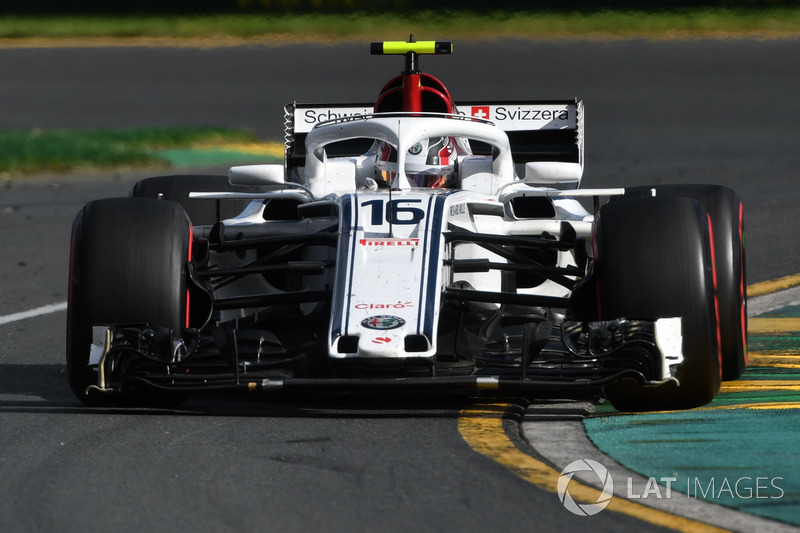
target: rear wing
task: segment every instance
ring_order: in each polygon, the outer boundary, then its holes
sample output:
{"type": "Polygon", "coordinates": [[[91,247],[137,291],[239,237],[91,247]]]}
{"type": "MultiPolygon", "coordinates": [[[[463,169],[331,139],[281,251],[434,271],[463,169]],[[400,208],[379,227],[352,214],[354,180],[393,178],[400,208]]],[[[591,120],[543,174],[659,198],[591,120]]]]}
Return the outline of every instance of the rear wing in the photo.
{"type": "MultiPolygon", "coordinates": [[[[577,100],[566,100],[489,102],[465,102],[456,104],[457,112],[461,114],[491,121],[506,132],[509,138],[515,163],[522,164],[531,161],[557,161],[583,164],[584,143],[583,102],[577,100]]],[[[373,114],[374,104],[305,104],[295,103],[285,106],[285,125],[286,163],[289,168],[304,167],[306,135],[319,123],[351,116],[373,114]]],[[[342,157],[361,155],[370,149],[371,141],[356,139],[332,145],[328,149],[329,155],[342,157]]],[[[490,147],[472,142],[473,151],[477,154],[490,154],[490,147]]]]}

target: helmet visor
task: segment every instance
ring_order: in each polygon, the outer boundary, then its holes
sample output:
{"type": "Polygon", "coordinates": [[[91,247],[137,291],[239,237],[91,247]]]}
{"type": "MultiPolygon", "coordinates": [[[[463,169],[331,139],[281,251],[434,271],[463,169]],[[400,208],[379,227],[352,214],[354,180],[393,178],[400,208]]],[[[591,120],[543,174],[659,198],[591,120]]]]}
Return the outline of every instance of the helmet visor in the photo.
{"type": "Polygon", "coordinates": [[[422,188],[444,188],[450,176],[445,174],[417,173],[406,173],[409,180],[414,186],[422,188]]]}

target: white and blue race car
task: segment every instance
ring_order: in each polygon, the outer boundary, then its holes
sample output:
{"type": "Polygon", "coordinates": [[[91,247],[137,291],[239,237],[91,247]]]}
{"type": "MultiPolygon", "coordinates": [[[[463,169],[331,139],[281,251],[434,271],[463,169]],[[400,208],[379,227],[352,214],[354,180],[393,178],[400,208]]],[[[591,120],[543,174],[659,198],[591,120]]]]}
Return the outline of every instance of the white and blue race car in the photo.
{"type": "Polygon", "coordinates": [[[75,395],[88,405],[176,404],[191,393],[219,391],[271,394],[310,391],[466,390],[534,397],[558,392],[602,395],[620,410],[693,408],[711,401],[723,379],[738,379],[746,364],[746,310],[742,204],[733,190],[717,185],[646,186],[623,189],[580,189],[584,155],[583,105],[579,100],[454,103],[444,84],[419,70],[420,55],[453,51],[448,42],[416,42],[372,42],[371,53],[403,56],[406,68],[382,88],[374,104],[287,105],[285,163],[232,167],[228,176],[160,176],[139,181],[128,197],[91,201],[76,216],[72,236],[67,344],[68,379],[75,395]]]}

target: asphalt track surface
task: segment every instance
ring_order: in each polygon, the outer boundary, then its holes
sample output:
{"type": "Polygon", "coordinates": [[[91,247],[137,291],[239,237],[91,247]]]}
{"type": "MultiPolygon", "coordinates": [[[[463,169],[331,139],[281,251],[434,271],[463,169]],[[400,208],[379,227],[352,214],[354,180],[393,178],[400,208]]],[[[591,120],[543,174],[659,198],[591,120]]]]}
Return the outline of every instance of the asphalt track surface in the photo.
{"type": "MultiPolygon", "coordinates": [[[[156,530],[248,531],[252,530],[461,531],[577,530],[618,531],[628,527],[652,532],[661,528],[620,513],[601,513],[588,520],[565,511],[554,494],[534,486],[468,446],[457,428],[476,401],[457,399],[366,398],[334,401],[243,402],[217,398],[191,400],[179,412],[87,410],[74,400],[62,375],[65,313],[57,312],[0,325],[0,527],[1,531],[156,530]]],[[[585,100],[587,116],[587,187],[679,182],[722,183],[736,188],[745,203],[749,283],[799,272],[793,241],[798,233],[796,169],[800,155],[795,145],[800,106],[794,98],[800,75],[790,64],[800,51],[799,41],[739,41],[497,42],[459,44],[453,57],[423,58],[422,68],[443,79],[457,100],[545,99],[578,96],[585,100]]],[[[326,47],[307,45],[213,49],[99,48],[0,50],[0,127],[85,128],[202,124],[251,128],[265,139],[281,138],[283,104],[292,101],[371,101],[384,81],[400,70],[397,58],[369,57],[365,43],[326,47]]],[[[16,179],[0,183],[0,317],[65,301],[70,223],[84,202],[95,198],[125,194],[134,180],[147,174],[114,173],[21,181],[16,179]]]]}

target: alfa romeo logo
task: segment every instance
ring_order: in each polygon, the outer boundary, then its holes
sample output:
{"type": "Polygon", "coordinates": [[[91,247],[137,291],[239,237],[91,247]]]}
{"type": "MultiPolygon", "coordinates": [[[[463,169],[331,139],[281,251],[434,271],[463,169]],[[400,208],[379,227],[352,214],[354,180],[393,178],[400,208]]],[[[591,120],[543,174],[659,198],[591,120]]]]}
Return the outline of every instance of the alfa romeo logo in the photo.
{"type": "Polygon", "coordinates": [[[557,485],[557,491],[559,499],[566,509],[574,514],[582,516],[591,516],[600,512],[608,506],[613,496],[613,481],[607,469],[601,464],[595,461],[588,459],[582,459],[573,462],[566,466],[559,477],[557,485]],[[576,503],[570,494],[569,489],[570,482],[576,472],[593,472],[599,479],[603,486],[602,493],[595,503],[583,504],[576,503]]]}
{"type": "Polygon", "coordinates": [[[372,316],[361,321],[362,328],[363,327],[376,330],[386,330],[398,328],[404,325],[405,322],[402,318],[390,315],[380,315],[378,316],[372,316]]]}

